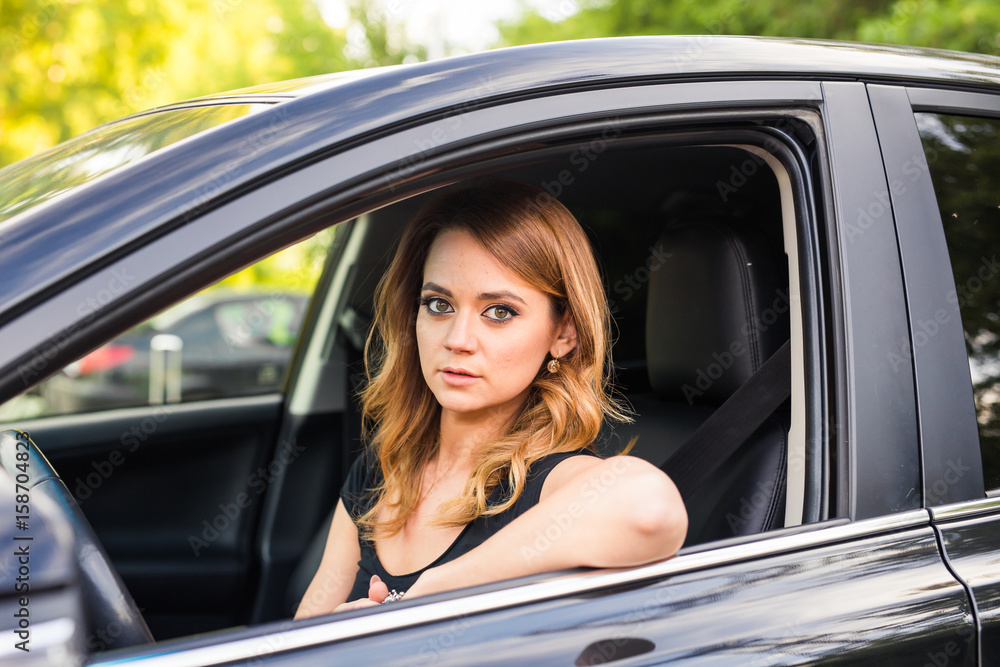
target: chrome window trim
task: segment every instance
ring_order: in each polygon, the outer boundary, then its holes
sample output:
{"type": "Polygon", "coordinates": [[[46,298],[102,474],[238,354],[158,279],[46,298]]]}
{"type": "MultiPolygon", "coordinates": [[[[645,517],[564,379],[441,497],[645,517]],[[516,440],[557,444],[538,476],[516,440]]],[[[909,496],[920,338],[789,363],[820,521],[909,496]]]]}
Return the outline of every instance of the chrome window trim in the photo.
{"type": "Polygon", "coordinates": [[[993,93],[984,93],[932,88],[907,87],[906,92],[914,112],[925,112],[948,113],[968,116],[972,115],[995,114],[1000,113],[1000,95],[993,93]]]}
{"type": "Polygon", "coordinates": [[[378,612],[338,620],[337,615],[329,615],[330,621],[296,628],[291,621],[283,621],[275,631],[209,646],[163,650],[147,657],[134,655],[89,662],[90,666],[132,665],[182,667],[217,665],[319,646],[341,640],[562,597],[588,594],[603,588],[636,584],[680,573],[727,565],[742,561],[929,525],[930,516],[927,510],[921,509],[831,527],[755,541],[750,543],[680,555],[667,560],[636,568],[577,572],[558,575],[544,581],[424,604],[404,602],[378,612]]]}
{"type": "Polygon", "coordinates": [[[982,499],[929,508],[934,521],[950,521],[968,518],[984,514],[1000,512],[1000,497],[990,497],[982,499]]]}

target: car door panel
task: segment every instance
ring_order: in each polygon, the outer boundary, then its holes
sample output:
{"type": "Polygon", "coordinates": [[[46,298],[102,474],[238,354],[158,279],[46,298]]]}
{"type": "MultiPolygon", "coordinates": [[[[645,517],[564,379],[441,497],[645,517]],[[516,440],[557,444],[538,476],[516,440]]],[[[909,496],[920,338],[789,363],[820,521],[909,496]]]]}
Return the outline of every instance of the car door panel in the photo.
{"type": "Polygon", "coordinates": [[[956,574],[968,587],[975,600],[980,632],[981,660],[984,665],[1000,664],[1000,499],[989,499],[982,501],[932,510],[949,561],[956,574]]]}
{"type": "MultiPolygon", "coordinates": [[[[383,665],[550,664],[602,664],[632,658],[627,664],[755,665],[883,663],[887,665],[976,665],[973,614],[966,592],[942,563],[936,538],[924,510],[897,516],[823,528],[813,526],[797,533],[720,548],[683,553],[674,559],[634,570],[577,575],[529,584],[522,589],[492,585],[479,595],[465,590],[417,608],[405,600],[394,607],[340,613],[294,627],[285,622],[260,627],[256,635],[234,632],[230,643],[224,635],[214,638],[212,659],[223,661],[250,659],[272,665],[365,664],[376,654],[383,665]]],[[[161,659],[196,665],[205,643],[194,640],[159,652],[161,659]]]]}
{"type": "MultiPolygon", "coordinates": [[[[595,664],[587,657],[601,655],[608,663],[648,641],[648,651],[641,655],[642,664],[788,664],[822,662],[829,664],[881,661],[890,665],[920,665],[936,654],[948,655],[950,665],[976,665],[971,611],[964,591],[942,565],[932,530],[926,528],[798,553],[678,575],[665,583],[600,597],[599,601],[574,598],[452,623],[455,629],[439,638],[440,655],[435,664],[484,664],[482,656],[490,656],[487,664],[523,664],[528,659],[496,630],[499,625],[516,622],[534,629],[529,644],[532,664],[595,664]]],[[[377,643],[382,653],[400,655],[399,664],[413,664],[403,656],[412,650],[418,658],[427,656],[433,635],[422,629],[393,636],[355,640],[329,655],[358,665],[377,643]]]]}
{"type": "Polygon", "coordinates": [[[245,623],[249,597],[247,587],[251,571],[251,542],[264,493],[271,479],[275,461],[294,461],[297,454],[294,442],[274,452],[274,439],[283,404],[281,395],[133,408],[20,422],[16,426],[29,432],[76,498],[138,604],[157,640],[245,623]]]}

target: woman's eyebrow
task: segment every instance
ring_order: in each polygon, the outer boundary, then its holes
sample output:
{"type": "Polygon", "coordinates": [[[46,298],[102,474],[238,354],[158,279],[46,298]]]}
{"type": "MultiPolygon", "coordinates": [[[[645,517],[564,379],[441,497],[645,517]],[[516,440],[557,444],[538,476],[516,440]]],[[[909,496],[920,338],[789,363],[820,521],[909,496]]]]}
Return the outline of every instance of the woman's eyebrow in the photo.
{"type": "Polygon", "coordinates": [[[508,299],[517,301],[526,306],[528,305],[523,299],[511,291],[503,290],[495,292],[483,292],[479,294],[477,298],[482,301],[504,299],[508,299]]]}
{"type": "Polygon", "coordinates": [[[431,291],[438,292],[448,297],[453,297],[451,291],[433,282],[427,282],[421,287],[421,292],[426,291],[431,291]]]}
{"type": "MultiPolygon", "coordinates": [[[[513,292],[506,290],[491,292],[482,292],[477,295],[477,300],[484,301],[502,299],[509,299],[520,303],[526,306],[528,305],[525,300],[513,292]]],[[[452,292],[446,288],[433,282],[427,282],[422,286],[421,291],[432,291],[440,293],[448,297],[453,298],[452,292]]]]}

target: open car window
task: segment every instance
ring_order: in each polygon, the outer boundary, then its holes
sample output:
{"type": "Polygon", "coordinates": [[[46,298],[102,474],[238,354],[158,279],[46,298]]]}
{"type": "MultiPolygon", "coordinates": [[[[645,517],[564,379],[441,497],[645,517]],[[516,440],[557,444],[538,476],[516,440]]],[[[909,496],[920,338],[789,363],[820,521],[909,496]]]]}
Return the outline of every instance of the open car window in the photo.
{"type": "MultiPolygon", "coordinates": [[[[632,453],[659,466],[785,341],[793,338],[793,348],[801,356],[802,320],[796,251],[796,221],[787,167],[766,149],[748,143],[719,145],[665,141],[661,138],[615,143],[622,131],[610,125],[593,138],[567,146],[561,153],[488,175],[521,181],[541,188],[565,203],[586,230],[602,271],[614,325],[614,391],[635,413],[634,424],[606,424],[596,445],[603,455],[614,455],[635,437],[632,453]]],[[[688,506],[693,521],[688,546],[750,536],[803,523],[805,389],[802,357],[796,356],[793,395],[688,506]]],[[[362,348],[370,327],[375,286],[385,270],[402,229],[427,199],[441,193],[437,190],[374,211],[355,221],[350,254],[340,259],[349,269],[336,297],[339,310],[328,338],[335,340],[347,372],[346,387],[355,389],[362,381],[362,348]]],[[[307,412],[310,401],[301,387],[292,399],[293,408],[307,412]]],[[[351,459],[360,448],[360,425],[353,422],[351,459]]],[[[355,415],[358,405],[351,403],[345,413],[355,415]]]]}
{"type": "Polygon", "coordinates": [[[304,320],[307,306],[338,228],[332,228],[271,256],[177,304],[116,337],[0,407],[0,422],[146,406],[251,396],[280,392],[304,320]]]}

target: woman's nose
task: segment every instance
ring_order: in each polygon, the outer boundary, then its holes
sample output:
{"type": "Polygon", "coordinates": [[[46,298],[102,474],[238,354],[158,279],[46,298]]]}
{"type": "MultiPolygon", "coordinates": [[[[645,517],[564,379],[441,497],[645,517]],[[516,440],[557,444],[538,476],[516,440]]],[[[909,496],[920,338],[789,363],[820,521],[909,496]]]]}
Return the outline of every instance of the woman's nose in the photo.
{"type": "Polygon", "coordinates": [[[469,310],[464,313],[456,313],[450,320],[450,326],[444,340],[444,347],[450,351],[469,352],[474,352],[477,348],[477,342],[474,335],[473,328],[473,319],[477,316],[469,310]]]}

